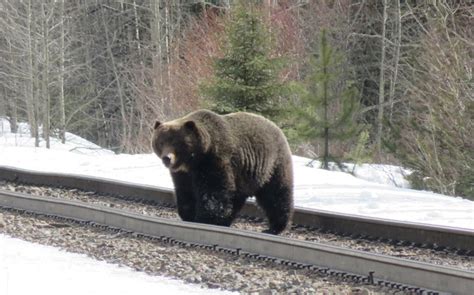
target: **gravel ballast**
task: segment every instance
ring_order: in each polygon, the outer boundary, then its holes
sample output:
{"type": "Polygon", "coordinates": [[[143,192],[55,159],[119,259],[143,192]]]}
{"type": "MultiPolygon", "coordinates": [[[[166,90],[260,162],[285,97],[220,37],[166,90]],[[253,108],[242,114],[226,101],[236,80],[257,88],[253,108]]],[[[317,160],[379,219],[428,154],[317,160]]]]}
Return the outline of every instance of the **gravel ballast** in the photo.
{"type": "MultiPolygon", "coordinates": [[[[293,239],[317,242],[352,249],[407,259],[466,270],[474,270],[474,256],[458,255],[447,249],[440,251],[424,248],[411,246],[395,245],[378,241],[371,241],[364,239],[354,239],[350,237],[343,237],[335,234],[323,233],[303,227],[298,226],[294,226],[290,229],[281,235],[293,239]]],[[[87,192],[75,189],[66,189],[41,186],[34,186],[8,182],[0,182],[0,189],[30,194],[40,196],[52,197],[62,199],[69,199],[96,205],[115,208],[149,216],[180,220],[175,207],[168,205],[165,206],[132,200],[128,200],[120,197],[101,195],[94,192],[87,192]]],[[[233,223],[232,227],[247,230],[260,232],[267,228],[267,226],[264,221],[253,218],[248,218],[240,217],[233,223]]]]}
{"type": "Polygon", "coordinates": [[[395,293],[401,294],[401,292],[377,286],[359,284],[325,276],[314,272],[268,262],[255,260],[238,255],[233,255],[205,249],[174,245],[160,241],[141,237],[128,233],[116,233],[110,230],[76,223],[28,213],[23,213],[0,209],[0,233],[32,242],[61,248],[70,252],[85,254],[94,258],[116,264],[128,266],[138,271],[142,271],[154,275],[161,275],[182,280],[187,283],[199,285],[204,288],[218,288],[248,294],[379,294],[395,293]]]}

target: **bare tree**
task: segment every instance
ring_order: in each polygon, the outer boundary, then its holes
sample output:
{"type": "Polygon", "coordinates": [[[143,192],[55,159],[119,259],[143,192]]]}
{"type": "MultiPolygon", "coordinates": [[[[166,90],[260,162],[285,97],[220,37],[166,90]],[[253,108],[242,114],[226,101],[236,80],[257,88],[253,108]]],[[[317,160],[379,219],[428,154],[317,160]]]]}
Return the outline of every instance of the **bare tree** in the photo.
{"type": "Polygon", "coordinates": [[[400,60],[400,49],[402,45],[402,19],[400,1],[395,1],[396,4],[395,15],[396,39],[394,45],[395,49],[395,53],[393,59],[393,73],[390,82],[389,96],[390,112],[390,121],[392,121],[394,104],[395,92],[396,87],[398,80],[398,76],[400,60]]]}
{"type": "Polygon", "coordinates": [[[54,6],[49,6],[48,8],[48,3],[44,2],[40,4],[41,8],[41,29],[42,27],[41,46],[42,46],[41,50],[43,54],[42,61],[41,82],[42,104],[42,110],[43,124],[42,128],[43,132],[43,137],[46,143],[46,148],[50,148],[50,127],[51,123],[50,112],[51,114],[50,91],[49,87],[50,79],[50,51],[49,47],[50,39],[50,29],[51,19],[53,15],[54,11],[54,6]]]}
{"type": "Polygon", "coordinates": [[[59,52],[60,56],[59,63],[59,72],[58,76],[59,80],[59,105],[58,103],[59,111],[59,136],[62,143],[64,144],[66,140],[66,135],[65,137],[66,129],[66,122],[65,99],[65,52],[65,25],[66,21],[65,10],[65,0],[61,0],[59,5],[60,5],[59,15],[60,19],[60,41],[59,52]]]}
{"type": "Polygon", "coordinates": [[[403,162],[415,171],[412,176],[414,187],[433,190],[450,195],[462,195],[474,199],[474,154],[474,141],[471,134],[474,127],[473,113],[474,107],[472,62],[473,46],[472,42],[473,34],[469,26],[471,14],[469,6],[455,5],[448,1],[440,1],[430,7],[431,9],[417,12],[416,19],[419,29],[423,31],[417,58],[411,66],[415,74],[401,81],[407,90],[408,99],[402,105],[405,110],[400,116],[400,125],[398,135],[398,155],[403,162]]]}
{"type": "Polygon", "coordinates": [[[383,0],[383,19],[382,24],[381,45],[380,71],[379,82],[379,91],[378,110],[377,121],[376,144],[376,151],[378,156],[380,157],[381,153],[382,138],[384,114],[385,92],[385,68],[386,46],[386,25],[388,16],[387,15],[387,0],[383,0]]]}
{"type": "Polygon", "coordinates": [[[35,93],[36,78],[35,71],[34,53],[35,49],[33,26],[33,15],[32,2],[33,1],[29,0],[27,4],[27,10],[26,14],[27,20],[27,35],[28,41],[27,45],[28,57],[28,67],[27,69],[28,77],[27,98],[28,96],[27,104],[28,116],[28,120],[30,124],[31,131],[31,135],[35,138],[35,146],[38,147],[39,145],[39,133],[38,102],[35,93]]]}
{"type": "Polygon", "coordinates": [[[104,31],[104,35],[106,42],[106,49],[109,57],[113,75],[114,75],[117,92],[119,100],[119,106],[121,117],[121,138],[122,144],[121,142],[120,152],[124,144],[128,138],[127,125],[127,118],[125,106],[125,100],[122,86],[121,79],[119,72],[112,49],[112,44],[111,37],[109,33],[108,25],[106,23],[106,19],[103,12],[103,9],[101,9],[101,19],[103,26],[104,31]]]}

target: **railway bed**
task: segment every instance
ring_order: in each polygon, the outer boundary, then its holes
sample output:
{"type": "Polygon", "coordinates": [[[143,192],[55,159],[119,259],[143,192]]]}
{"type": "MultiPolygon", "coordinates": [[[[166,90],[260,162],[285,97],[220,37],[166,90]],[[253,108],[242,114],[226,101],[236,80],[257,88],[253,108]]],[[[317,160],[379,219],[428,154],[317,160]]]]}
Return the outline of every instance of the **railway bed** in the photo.
{"type": "MultiPolygon", "coordinates": [[[[430,264],[344,248],[325,244],[269,235],[237,229],[183,222],[173,219],[158,218],[102,206],[91,205],[83,202],[34,196],[3,191],[0,194],[0,206],[10,210],[24,210],[50,216],[54,218],[63,218],[114,229],[119,232],[128,232],[182,245],[195,245],[240,256],[284,264],[322,274],[335,276],[344,281],[362,282],[372,285],[386,286],[405,291],[422,294],[431,293],[428,289],[459,294],[470,294],[474,288],[474,271],[430,264]]],[[[31,177],[31,172],[19,171],[6,173],[4,169],[0,169],[0,179],[31,183],[70,187],[78,187],[86,190],[143,199],[148,198],[154,202],[171,202],[169,191],[157,190],[161,198],[156,198],[156,188],[135,186],[124,183],[107,181],[84,177],[56,176],[38,173],[31,177]],[[144,194],[143,190],[155,191],[155,195],[144,194]],[[49,178],[49,183],[43,179],[39,182],[42,177],[49,178]]],[[[430,228],[424,229],[423,236],[428,236],[429,243],[438,239],[440,235],[457,237],[456,244],[466,246],[457,250],[457,254],[472,254],[471,244],[473,232],[430,228]],[[431,231],[437,234],[426,234],[431,231]]],[[[312,213],[311,223],[315,219],[324,220],[326,219],[312,213]]],[[[246,213],[252,213],[254,205],[249,204],[246,213]]],[[[311,212],[297,212],[302,218],[311,212]]],[[[379,220],[375,223],[380,227],[387,224],[379,220]]],[[[364,235],[349,230],[349,235],[364,235]]],[[[302,228],[314,227],[313,224],[305,224],[302,228]]],[[[397,239],[390,235],[381,239],[397,239]]],[[[374,240],[374,236],[368,236],[366,240],[374,240]]],[[[407,245],[418,242],[407,240],[407,245]]],[[[323,231],[328,231],[327,226],[323,226],[323,231]]],[[[418,225],[415,230],[421,231],[418,225]]],[[[361,231],[359,224],[356,228],[361,231]]],[[[386,229],[394,226],[390,224],[386,229]]]]}
{"type": "MultiPolygon", "coordinates": [[[[425,247],[430,249],[447,250],[467,255],[474,256],[474,230],[461,229],[381,219],[377,218],[369,218],[345,214],[339,214],[318,210],[308,210],[296,208],[294,214],[293,223],[311,228],[316,228],[327,233],[332,233],[343,236],[350,236],[361,239],[386,241],[393,244],[402,244],[425,247]]],[[[11,167],[0,166],[0,180],[33,185],[42,185],[56,187],[74,188],[106,195],[111,195],[163,204],[174,204],[173,190],[118,181],[84,176],[37,172],[11,167]]],[[[258,218],[263,218],[262,213],[254,202],[247,202],[242,211],[242,215],[258,218]]]]}
{"type": "MultiPolygon", "coordinates": [[[[468,270],[474,270],[474,258],[466,255],[458,255],[456,251],[448,249],[436,250],[428,248],[417,247],[410,243],[399,242],[395,243],[386,241],[372,240],[355,236],[346,236],[328,233],[324,230],[295,225],[280,235],[288,238],[321,243],[350,249],[408,259],[438,265],[468,270]]],[[[121,197],[104,195],[75,189],[55,188],[43,186],[36,186],[7,182],[0,185],[0,189],[46,197],[83,202],[87,204],[101,206],[123,210],[147,216],[179,220],[177,210],[173,204],[166,204],[154,203],[121,197]]],[[[260,232],[266,228],[266,223],[259,218],[244,216],[240,216],[231,227],[256,232],[260,232]]]]}
{"type": "Polygon", "coordinates": [[[153,237],[117,230],[87,222],[82,222],[27,212],[22,210],[0,209],[0,229],[0,233],[36,243],[57,247],[73,253],[85,254],[98,260],[126,266],[153,275],[162,275],[207,288],[217,288],[249,294],[323,294],[351,294],[356,295],[401,293],[397,288],[374,285],[367,285],[361,282],[353,281],[307,269],[300,269],[295,266],[252,258],[241,250],[240,255],[209,246],[182,242],[166,237],[153,237]]]}
{"type": "Polygon", "coordinates": [[[41,197],[9,192],[0,192],[0,206],[6,209],[32,212],[60,220],[72,221],[109,229],[118,233],[132,233],[137,236],[159,239],[166,242],[193,247],[202,247],[235,255],[282,264],[322,274],[338,277],[342,280],[394,288],[418,294],[431,294],[437,292],[427,290],[427,288],[458,294],[469,294],[473,287],[474,277],[473,272],[416,262],[316,243],[301,241],[263,234],[215,226],[183,222],[175,220],[145,216],[102,206],[93,206],[81,202],[41,197]]]}

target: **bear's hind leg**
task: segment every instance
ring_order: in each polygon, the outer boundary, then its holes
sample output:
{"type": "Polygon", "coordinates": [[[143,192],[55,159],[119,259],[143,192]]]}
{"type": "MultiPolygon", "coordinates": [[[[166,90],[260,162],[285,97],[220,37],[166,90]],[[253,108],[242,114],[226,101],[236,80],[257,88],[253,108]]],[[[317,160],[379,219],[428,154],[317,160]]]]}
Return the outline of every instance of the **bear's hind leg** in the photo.
{"type": "Polygon", "coordinates": [[[195,209],[196,205],[195,198],[193,192],[192,177],[188,173],[182,172],[175,173],[171,173],[172,178],[175,188],[175,192],[178,211],[180,218],[184,221],[195,221],[195,209]]]}
{"type": "Polygon", "coordinates": [[[235,218],[241,210],[242,208],[245,204],[247,199],[248,199],[248,195],[240,193],[236,193],[233,204],[232,219],[233,221],[235,218]]]}
{"type": "Polygon", "coordinates": [[[284,169],[277,169],[268,183],[267,183],[257,192],[256,197],[257,202],[264,211],[268,219],[269,229],[264,231],[265,233],[278,234],[285,230],[291,221],[293,210],[293,188],[292,173],[291,168],[286,170],[284,169]]]}

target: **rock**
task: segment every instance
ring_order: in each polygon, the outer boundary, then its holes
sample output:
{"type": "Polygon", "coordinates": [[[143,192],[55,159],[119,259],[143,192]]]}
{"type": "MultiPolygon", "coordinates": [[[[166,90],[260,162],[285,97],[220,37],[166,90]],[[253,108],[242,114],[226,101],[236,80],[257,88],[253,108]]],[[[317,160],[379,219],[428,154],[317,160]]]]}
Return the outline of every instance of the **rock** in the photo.
{"type": "Polygon", "coordinates": [[[354,288],[350,291],[352,291],[352,294],[357,295],[369,295],[370,293],[370,291],[368,289],[364,288],[354,288]]]}
{"type": "Polygon", "coordinates": [[[4,228],[6,225],[2,216],[0,216],[0,228],[4,228]]]}
{"type": "Polygon", "coordinates": [[[44,221],[38,221],[35,223],[35,227],[36,226],[39,228],[51,228],[51,225],[48,223],[44,221]]]}
{"type": "Polygon", "coordinates": [[[269,284],[270,289],[277,289],[281,286],[283,282],[281,281],[271,281],[269,284]]]}
{"type": "Polygon", "coordinates": [[[315,282],[312,284],[312,288],[316,290],[318,290],[322,286],[324,285],[320,282],[315,282]]]}
{"type": "Polygon", "coordinates": [[[192,282],[195,283],[201,283],[202,281],[202,280],[201,276],[197,275],[192,277],[192,282]]]}
{"type": "Polygon", "coordinates": [[[216,283],[211,282],[207,282],[206,284],[208,288],[213,289],[221,288],[220,287],[220,285],[216,283]]]}

